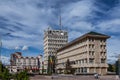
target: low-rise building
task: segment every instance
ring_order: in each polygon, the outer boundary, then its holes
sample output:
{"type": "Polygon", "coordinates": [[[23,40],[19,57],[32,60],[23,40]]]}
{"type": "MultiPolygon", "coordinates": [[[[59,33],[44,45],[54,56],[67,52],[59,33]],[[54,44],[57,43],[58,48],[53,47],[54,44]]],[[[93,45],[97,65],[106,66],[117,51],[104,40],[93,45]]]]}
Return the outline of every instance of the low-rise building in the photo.
{"type": "Polygon", "coordinates": [[[56,70],[57,68],[58,73],[63,72],[64,72],[66,66],[66,62],[69,58],[70,63],[72,67],[75,71],[75,73],[85,74],[89,73],[87,74],[92,74],[96,73],[101,74],[103,75],[107,73],[107,67],[108,69],[107,61],[107,57],[106,40],[111,37],[100,33],[92,32],[90,32],[70,42],[63,47],[58,50],[57,53],[57,65],[56,70]]]}
{"type": "Polygon", "coordinates": [[[11,66],[10,69],[11,67],[11,72],[14,71],[12,72],[17,72],[23,70],[28,70],[29,72],[33,72],[40,71],[41,73],[42,69],[42,55],[40,55],[36,57],[23,57],[21,52],[18,52],[11,54],[11,61],[10,59],[11,64],[10,62],[11,66]]]}

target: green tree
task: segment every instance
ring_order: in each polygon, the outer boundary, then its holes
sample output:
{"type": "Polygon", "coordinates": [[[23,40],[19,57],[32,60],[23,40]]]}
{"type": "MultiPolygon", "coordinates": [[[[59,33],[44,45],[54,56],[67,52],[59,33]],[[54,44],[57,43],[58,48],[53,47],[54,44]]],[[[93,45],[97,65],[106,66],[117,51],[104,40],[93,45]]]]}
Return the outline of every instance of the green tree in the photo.
{"type": "Polygon", "coordinates": [[[0,79],[5,80],[11,80],[9,79],[14,78],[14,80],[29,80],[29,76],[27,75],[27,71],[25,71],[18,73],[14,75],[10,74],[8,69],[6,67],[5,69],[5,65],[4,67],[0,61],[0,79]]]}
{"type": "Polygon", "coordinates": [[[115,64],[108,64],[108,71],[113,72],[115,72],[116,69],[115,64]]]}
{"type": "Polygon", "coordinates": [[[56,58],[55,55],[49,55],[48,58],[48,67],[47,71],[49,71],[47,73],[51,75],[52,73],[56,73],[55,72],[56,58]]]}
{"type": "Polygon", "coordinates": [[[9,80],[11,75],[10,76],[9,70],[5,68],[2,64],[1,62],[0,64],[0,79],[5,80],[9,80]]]}
{"type": "Polygon", "coordinates": [[[64,69],[65,72],[63,73],[68,74],[73,74],[74,73],[74,69],[73,69],[69,60],[70,59],[67,59],[65,67],[65,71],[64,69]]]}
{"type": "Polygon", "coordinates": [[[24,72],[21,72],[15,75],[15,80],[29,80],[29,76],[27,75],[27,71],[22,71],[24,72]]]}

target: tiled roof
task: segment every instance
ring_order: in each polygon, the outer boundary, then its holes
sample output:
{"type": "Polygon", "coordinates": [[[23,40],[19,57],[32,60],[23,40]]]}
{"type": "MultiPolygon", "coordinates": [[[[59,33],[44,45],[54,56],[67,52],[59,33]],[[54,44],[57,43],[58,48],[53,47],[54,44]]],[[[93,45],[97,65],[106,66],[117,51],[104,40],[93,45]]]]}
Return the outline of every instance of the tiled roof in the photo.
{"type": "Polygon", "coordinates": [[[99,33],[92,31],[86,34],[93,35],[98,35],[103,36],[107,36],[107,35],[99,33]]]}

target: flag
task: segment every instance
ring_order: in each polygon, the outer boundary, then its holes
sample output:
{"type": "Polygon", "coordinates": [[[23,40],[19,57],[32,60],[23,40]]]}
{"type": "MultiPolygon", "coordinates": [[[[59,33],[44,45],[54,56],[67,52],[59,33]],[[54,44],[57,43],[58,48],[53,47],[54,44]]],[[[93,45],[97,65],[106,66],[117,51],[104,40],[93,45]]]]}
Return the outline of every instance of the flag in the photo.
{"type": "Polygon", "coordinates": [[[50,58],[50,63],[53,64],[52,57],[51,55],[50,58]]]}

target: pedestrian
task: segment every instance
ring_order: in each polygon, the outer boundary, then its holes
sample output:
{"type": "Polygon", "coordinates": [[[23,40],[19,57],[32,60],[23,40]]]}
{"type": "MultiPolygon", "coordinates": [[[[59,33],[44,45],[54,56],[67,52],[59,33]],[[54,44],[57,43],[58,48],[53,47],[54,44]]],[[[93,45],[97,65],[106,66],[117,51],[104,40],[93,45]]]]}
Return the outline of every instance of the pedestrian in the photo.
{"type": "Polygon", "coordinates": [[[99,77],[100,76],[96,73],[97,74],[94,74],[95,79],[98,79],[99,77]]]}

